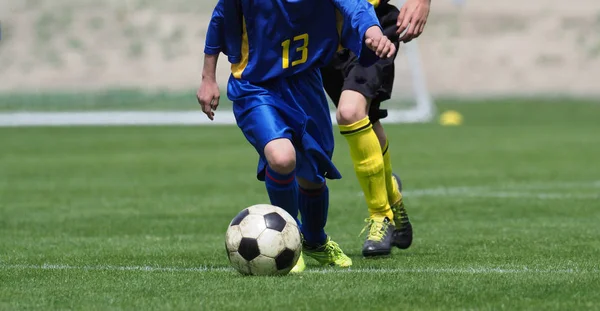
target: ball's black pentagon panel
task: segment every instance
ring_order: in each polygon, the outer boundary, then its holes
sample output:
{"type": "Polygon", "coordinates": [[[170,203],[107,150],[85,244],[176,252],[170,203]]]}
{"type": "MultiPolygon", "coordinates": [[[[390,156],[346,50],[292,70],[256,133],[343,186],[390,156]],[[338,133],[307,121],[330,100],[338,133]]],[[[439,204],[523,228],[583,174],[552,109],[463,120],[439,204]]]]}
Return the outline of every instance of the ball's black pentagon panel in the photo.
{"type": "Polygon", "coordinates": [[[231,221],[230,226],[239,225],[241,222],[249,213],[248,209],[243,209],[239,214],[235,216],[233,220],[231,221]]]}
{"type": "Polygon", "coordinates": [[[239,247],[238,252],[245,260],[250,261],[259,256],[260,252],[258,244],[256,239],[252,238],[242,238],[239,247]]]}
{"type": "Polygon", "coordinates": [[[276,266],[278,270],[283,270],[291,267],[294,263],[295,256],[295,252],[289,249],[285,249],[275,258],[276,266]]]}
{"type": "Polygon", "coordinates": [[[282,232],[285,227],[287,223],[286,221],[282,216],[275,212],[274,212],[264,215],[266,226],[269,229],[275,230],[279,232],[282,232]]]}

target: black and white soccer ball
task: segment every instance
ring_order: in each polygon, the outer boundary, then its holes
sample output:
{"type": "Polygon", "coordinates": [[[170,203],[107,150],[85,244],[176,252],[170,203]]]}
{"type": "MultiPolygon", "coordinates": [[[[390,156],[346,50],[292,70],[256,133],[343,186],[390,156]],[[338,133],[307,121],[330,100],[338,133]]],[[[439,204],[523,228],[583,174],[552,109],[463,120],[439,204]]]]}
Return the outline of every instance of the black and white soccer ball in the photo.
{"type": "Polygon", "coordinates": [[[290,272],[298,260],[301,252],[301,238],[299,229],[293,217],[283,209],[269,204],[258,204],[246,208],[233,218],[226,232],[226,249],[230,263],[236,270],[245,275],[284,275],[290,272]]]}

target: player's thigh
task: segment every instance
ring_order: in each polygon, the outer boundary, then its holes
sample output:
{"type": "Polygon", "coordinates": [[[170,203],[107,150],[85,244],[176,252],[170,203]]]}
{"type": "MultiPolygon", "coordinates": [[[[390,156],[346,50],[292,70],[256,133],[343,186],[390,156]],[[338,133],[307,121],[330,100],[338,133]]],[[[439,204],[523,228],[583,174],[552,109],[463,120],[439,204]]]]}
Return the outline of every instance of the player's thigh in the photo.
{"type": "Polygon", "coordinates": [[[323,90],[320,73],[305,73],[304,75],[289,79],[291,83],[287,89],[284,99],[288,102],[293,103],[298,103],[301,107],[300,111],[305,115],[297,114],[292,116],[295,120],[302,119],[302,128],[298,133],[296,142],[296,175],[309,181],[315,184],[319,184],[324,182],[325,178],[340,178],[341,176],[333,164],[332,157],[335,143],[333,133],[332,121],[329,108],[325,94],[323,90]]]}
{"type": "Polygon", "coordinates": [[[321,113],[317,115],[311,115],[307,120],[303,134],[299,143],[300,147],[296,151],[296,175],[306,180],[313,185],[307,184],[307,187],[316,187],[326,181],[325,178],[336,179],[341,178],[341,175],[333,163],[332,159],[335,145],[331,120],[330,116],[324,117],[321,113]]]}
{"type": "MultiPolygon", "coordinates": [[[[238,126],[242,131],[249,143],[253,145],[257,152],[268,159],[265,153],[265,148],[270,142],[281,139],[285,139],[289,141],[293,141],[293,129],[285,122],[286,118],[282,116],[279,110],[270,105],[258,105],[248,110],[236,117],[238,126]]],[[[283,142],[271,147],[279,147],[277,148],[268,148],[274,151],[279,148],[283,148],[286,154],[290,152],[289,148],[293,149],[293,145],[283,142]]]]}
{"type": "Polygon", "coordinates": [[[325,178],[333,179],[337,179],[341,178],[341,175],[335,166],[332,160],[333,146],[323,142],[318,136],[305,133],[302,138],[302,147],[297,149],[296,176],[306,181],[305,186],[307,189],[317,188],[325,182],[325,178]]]}

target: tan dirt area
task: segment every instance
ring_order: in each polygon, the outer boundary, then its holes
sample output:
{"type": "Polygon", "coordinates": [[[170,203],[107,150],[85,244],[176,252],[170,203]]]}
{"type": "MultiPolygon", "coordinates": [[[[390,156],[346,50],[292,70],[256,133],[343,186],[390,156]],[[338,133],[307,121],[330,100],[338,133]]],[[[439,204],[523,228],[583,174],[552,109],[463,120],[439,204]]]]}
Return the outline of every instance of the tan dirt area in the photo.
{"type": "MultiPolygon", "coordinates": [[[[2,30],[0,45],[0,91],[22,92],[54,90],[79,91],[113,88],[139,88],[147,90],[177,90],[195,88],[200,80],[204,35],[211,11],[217,1],[161,0],[97,0],[2,0],[0,4],[0,19],[2,30]]],[[[428,25],[418,43],[429,90],[435,95],[464,96],[562,94],[584,96],[600,96],[600,0],[575,0],[571,1],[545,0],[517,1],[468,0],[460,7],[447,0],[432,0],[432,11],[428,25]]],[[[398,59],[399,77],[396,83],[401,92],[409,86],[405,59],[398,59]]],[[[223,57],[219,67],[219,81],[224,84],[228,76],[228,65],[223,57]]]]}

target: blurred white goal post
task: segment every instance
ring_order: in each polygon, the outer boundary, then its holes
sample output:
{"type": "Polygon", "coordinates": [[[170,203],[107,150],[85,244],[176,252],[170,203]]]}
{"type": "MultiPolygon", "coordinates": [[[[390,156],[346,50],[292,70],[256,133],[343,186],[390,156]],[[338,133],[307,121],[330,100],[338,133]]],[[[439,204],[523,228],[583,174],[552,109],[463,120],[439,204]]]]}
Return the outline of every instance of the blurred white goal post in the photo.
{"type": "MultiPolygon", "coordinates": [[[[400,57],[395,60],[398,62],[400,58],[407,62],[410,76],[410,82],[406,82],[412,84],[412,99],[415,103],[408,108],[402,109],[395,109],[388,106],[388,117],[381,121],[387,123],[415,123],[428,122],[432,120],[436,112],[435,105],[427,87],[425,75],[421,59],[417,40],[413,40],[405,44],[401,44],[399,53],[404,54],[404,58],[400,57]]],[[[397,0],[398,8],[402,6],[406,0],[397,0]]],[[[392,100],[394,99],[392,95],[392,100]]]]}

